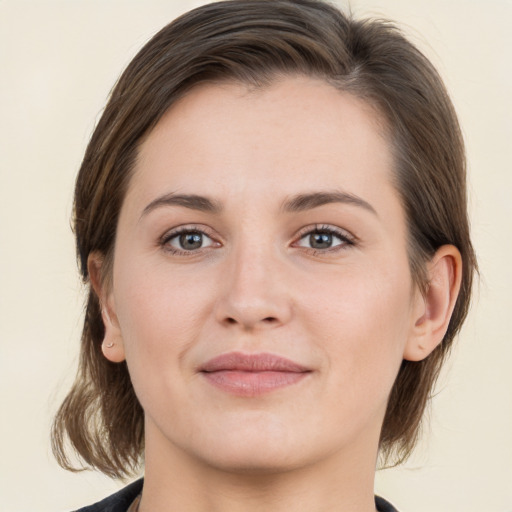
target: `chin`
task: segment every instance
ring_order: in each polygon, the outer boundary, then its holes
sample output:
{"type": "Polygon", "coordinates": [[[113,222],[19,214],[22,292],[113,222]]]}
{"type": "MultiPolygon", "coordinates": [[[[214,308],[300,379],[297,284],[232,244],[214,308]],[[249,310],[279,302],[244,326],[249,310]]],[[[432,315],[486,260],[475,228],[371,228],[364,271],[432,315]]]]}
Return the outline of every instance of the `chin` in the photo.
{"type": "Polygon", "coordinates": [[[291,455],[288,453],[283,453],[284,450],[274,450],[268,446],[248,447],[244,449],[236,449],[221,453],[208,454],[204,460],[209,466],[228,473],[257,476],[260,475],[268,475],[288,472],[305,465],[305,461],[303,457],[297,457],[297,454],[291,455]]]}
{"type": "Polygon", "coordinates": [[[223,425],[220,429],[210,429],[200,437],[200,443],[189,447],[200,458],[210,466],[229,472],[234,472],[246,474],[265,474],[288,471],[307,463],[308,453],[304,448],[306,444],[301,437],[300,429],[294,429],[289,425],[280,424],[267,417],[265,421],[258,421],[254,417],[252,423],[223,425]]]}

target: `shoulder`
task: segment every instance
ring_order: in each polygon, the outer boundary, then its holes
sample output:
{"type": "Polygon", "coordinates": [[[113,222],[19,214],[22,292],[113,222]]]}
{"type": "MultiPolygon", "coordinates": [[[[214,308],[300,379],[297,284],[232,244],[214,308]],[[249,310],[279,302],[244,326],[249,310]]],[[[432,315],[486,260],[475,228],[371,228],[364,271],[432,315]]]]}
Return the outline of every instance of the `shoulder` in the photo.
{"type": "Polygon", "coordinates": [[[143,482],[143,478],[130,484],[114,494],[95,504],[78,509],[74,512],[126,512],[128,508],[133,501],[142,490],[143,482]]]}
{"type": "Polygon", "coordinates": [[[375,497],[375,501],[376,507],[378,512],[397,512],[399,511],[388,502],[382,498],[378,496],[375,497]]]}

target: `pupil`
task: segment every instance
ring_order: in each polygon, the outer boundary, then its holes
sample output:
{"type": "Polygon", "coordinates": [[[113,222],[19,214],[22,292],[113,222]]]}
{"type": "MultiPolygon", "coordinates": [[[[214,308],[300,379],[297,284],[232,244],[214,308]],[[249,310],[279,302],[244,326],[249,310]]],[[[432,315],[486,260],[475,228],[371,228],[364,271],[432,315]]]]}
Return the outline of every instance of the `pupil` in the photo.
{"type": "Polygon", "coordinates": [[[327,233],[317,233],[310,235],[310,244],[312,248],[321,249],[327,248],[331,247],[332,243],[332,235],[327,233]]]}
{"type": "Polygon", "coordinates": [[[181,247],[186,250],[190,250],[200,248],[202,244],[202,235],[199,233],[187,233],[180,235],[179,239],[181,247]]]}

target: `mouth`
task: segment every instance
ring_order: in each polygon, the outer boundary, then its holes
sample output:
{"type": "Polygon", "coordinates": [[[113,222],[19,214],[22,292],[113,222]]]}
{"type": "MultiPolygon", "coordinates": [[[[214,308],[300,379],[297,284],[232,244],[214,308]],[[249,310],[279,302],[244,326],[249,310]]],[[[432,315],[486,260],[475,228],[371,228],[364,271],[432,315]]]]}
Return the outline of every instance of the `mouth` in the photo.
{"type": "Polygon", "coordinates": [[[237,352],[231,352],[214,358],[202,365],[199,370],[208,383],[223,391],[237,396],[252,397],[268,393],[297,383],[310,374],[312,370],[288,359],[270,353],[248,354],[237,352]]]}

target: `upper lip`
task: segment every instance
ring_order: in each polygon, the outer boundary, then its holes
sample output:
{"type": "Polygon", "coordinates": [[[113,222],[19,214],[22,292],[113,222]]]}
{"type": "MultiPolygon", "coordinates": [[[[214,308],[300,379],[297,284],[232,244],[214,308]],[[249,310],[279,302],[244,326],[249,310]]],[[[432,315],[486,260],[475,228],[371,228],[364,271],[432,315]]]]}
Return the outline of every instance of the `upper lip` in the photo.
{"type": "Polygon", "coordinates": [[[267,371],[282,372],[294,372],[299,373],[311,371],[310,369],[286,358],[270,353],[245,354],[240,352],[230,352],[213,358],[205,363],[200,367],[200,371],[204,372],[227,371],[236,371],[259,372],[267,371]]]}

